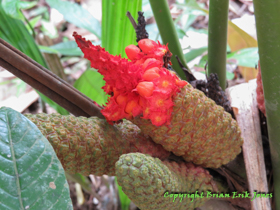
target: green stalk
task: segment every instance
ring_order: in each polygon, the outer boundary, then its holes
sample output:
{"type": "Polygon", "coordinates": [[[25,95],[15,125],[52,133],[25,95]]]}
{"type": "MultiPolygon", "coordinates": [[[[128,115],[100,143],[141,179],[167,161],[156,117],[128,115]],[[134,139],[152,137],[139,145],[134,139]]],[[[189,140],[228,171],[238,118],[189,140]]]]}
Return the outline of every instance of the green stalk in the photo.
{"type": "Polygon", "coordinates": [[[110,54],[117,55],[121,54],[122,57],[126,57],[125,51],[125,47],[131,44],[136,44],[136,36],[135,31],[128,18],[126,15],[127,11],[129,11],[133,17],[137,19],[138,15],[137,14],[138,11],[141,11],[142,5],[142,0],[103,0],[102,3],[102,45],[110,54]]]}
{"type": "Polygon", "coordinates": [[[179,65],[175,55],[177,55],[181,61],[184,67],[188,68],[184,58],[184,56],[179,40],[170,12],[169,6],[168,5],[167,0],[149,0],[155,19],[161,36],[164,44],[168,44],[168,46],[170,50],[173,55],[171,59],[173,69],[175,70],[182,79],[186,79],[186,77],[183,71],[179,65]]]}
{"type": "Polygon", "coordinates": [[[208,74],[213,73],[217,73],[219,78],[220,86],[224,91],[226,87],[226,60],[227,38],[227,32],[228,16],[229,0],[210,0],[209,9],[209,21],[208,44],[208,74]]]}
{"type": "Polygon", "coordinates": [[[274,0],[267,1],[259,0],[254,0],[254,5],[256,22],[260,62],[262,73],[262,77],[265,100],[265,104],[267,117],[268,130],[270,145],[271,155],[273,170],[274,190],[274,194],[276,205],[276,209],[280,209],[280,199],[276,199],[280,197],[280,127],[280,95],[279,97],[280,89],[280,61],[279,57],[280,53],[280,40],[279,36],[280,32],[280,18],[279,14],[280,6],[280,0],[274,0]]]}

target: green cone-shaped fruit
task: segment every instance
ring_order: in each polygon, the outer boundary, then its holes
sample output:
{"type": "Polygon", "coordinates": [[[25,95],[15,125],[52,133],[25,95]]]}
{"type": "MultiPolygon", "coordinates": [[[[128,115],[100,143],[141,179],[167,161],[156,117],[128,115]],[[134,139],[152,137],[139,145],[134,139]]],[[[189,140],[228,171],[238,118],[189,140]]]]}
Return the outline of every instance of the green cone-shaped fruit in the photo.
{"type": "Polygon", "coordinates": [[[150,138],[144,136],[138,127],[127,120],[117,125],[113,126],[109,124],[104,120],[95,117],[87,118],[83,117],[65,116],[57,114],[38,114],[36,115],[26,115],[40,130],[52,145],[65,170],[71,173],[80,173],[84,175],[94,174],[99,175],[107,174],[108,175],[115,175],[115,164],[121,155],[132,152],[137,152],[146,153],[159,158],[164,159],[168,157],[169,153],[160,145],[155,144],[150,138]]]}
{"type": "Polygon", "coordinates": [[[177,156],[181,156],[187,161],[205,167],[210,167],[217,168],[224,164],[225,164],[234,159],[241,151],[241,147],[243,143],[240,130],[236,122],[229,113],[225,112],[223,107],[216,105],[214,101],[205,96],[203,92],[193,88],[190,84],[184,86],[181,90],[173,99],[174,104],[170,125],[154,126],[149,119],[143,119],[139,116],[131,121],[138,126],[144,134],[148,135],[157,143],[162,145],[166,150],[171,151],[177,156]]]}
{"type": "Polygon", "coordinates": [[[181,210],[193,209],[202,205],[209,199],[206,195],[206,191],[214,191],[211,183],[212,178],[208,171],[199,166],[196,166],[191,163],[163,161],[141,153],[131,153],[122,155],[116,164],[116,174],[119,185],[121,186],[125,194],[142,210],[168,210],[172,209],[181,210]],[[181,199],[179,196],[175,199],[170,196],[172,192],[183,193],[195,193],[201,196],[200,198],[197,197],[193,199],[187,196],[181,199]]]}

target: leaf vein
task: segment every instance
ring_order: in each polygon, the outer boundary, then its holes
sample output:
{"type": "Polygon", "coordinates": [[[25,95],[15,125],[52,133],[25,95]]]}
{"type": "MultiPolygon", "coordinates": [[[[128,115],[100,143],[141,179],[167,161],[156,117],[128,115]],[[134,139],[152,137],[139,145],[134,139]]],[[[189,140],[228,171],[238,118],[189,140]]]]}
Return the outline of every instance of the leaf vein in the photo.
{"type": "MultiPolygon", "coordinates": [[[[37,140],[35,140],[31,147],[20,157],[16,159],[19,160],[25,156],[27,153],[28,155],[28,152],[32,149],[35,144],[36,144],[37,140]]],[[[41,156],[41,155],[40,154],[40,156],[41,156]]]]}
{"type": "MultiPolygon", "coordinates": [[[[11,133],[11,129],[8,129],[8,136],[10,144],[11,153],[13,161],[14,171],[15,171],[16,181],[18,196],[21,209],[24,210],[22,199],[21,197],[20,186],[19,178],[17,168],[15,153],[12,142],[11,133]]],[[[9,128],[10,126],[10,124],[8,116],[8,112],[6,112],[6,121],[8,125],[9,128]]]]}
{"type": "Polygon", "coordinates": [[[29,133],[30,127],[29,125],[28,128],[20,139],[20,140],[15,143],[16,144],[20,142],[21,140],[22,142],[22,140],[25,136],[27,133],[28,131],[29,133]]]}
{"type": "MultiPolygon", "coordinates": [[[[40,174],[40,176],[38,176],[38,178],[34,180],[32,180],[34,181],[22,189],[22,191],[27,188],[27,187],[31,185],[39,179],[49,168],[53,163],[53,157],[52,155],[52,159],[50,163],[43,173],[40,174]]],[[[36,160],[29,168],[34,164],[37,162],[36,160]]],[[[26,171],[22,173],[22,174],[26,173],[26,171]]],[[[38,160],[40,158],[36,159],[38,160]]]]}

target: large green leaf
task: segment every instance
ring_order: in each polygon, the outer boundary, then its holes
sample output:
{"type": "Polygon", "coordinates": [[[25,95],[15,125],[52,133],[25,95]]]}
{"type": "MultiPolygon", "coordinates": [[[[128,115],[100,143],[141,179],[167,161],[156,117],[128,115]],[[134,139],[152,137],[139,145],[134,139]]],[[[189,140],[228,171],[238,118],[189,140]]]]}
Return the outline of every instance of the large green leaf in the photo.
{"type": "Polygon", "coordinates": [[[38,3],[35,1],[29,2],[25,1],[15,0],[2,0],[2,6],[4,10],[6,13],[7,14],[14,18],[20,19],[24,19],[24,17],[20,9],[29,9],[36,5],[38,3]]]}
{"type": "Polygon", "coordinates": [[[23,16],[20,10],[19,3],[21,1],[17,0],[2,0],[2,6],[5,12],[12,17],[19,19],[23,19],[23,16]]]}
{"type": "Polygon", "coordinates": [[[197,57],[201,55],[207,51],[207,47],[200,47],[202,48],[194,49],[193,49],[189,52],[185,54],[184,55],[186,62],[190,62],[191,61],[197,57]]]}
{"type": "MultiPolygon", "coordinates": [[[[80,49],[77,45],[75,41],[65,41],[67,42],[62,42],[48,47],[44,46],[39,46],[41,52],[48,53],[56,53],[61,55],[74,56],[79,56],[83,55],[82,51],[80,49]]],[[[94,45],[96,45],[100,44],[100,42],[93,42],[94,45]]]]}
{"type": "Polygon", "coordinates": [[[201,11],[205,13],[209,13],[207,12],[209,11],[201,7],[199,3],[198,4],[196,0],[185,0],[185,3],[182,4],[182,3],[175,4],[180,7],[180,6],[183,7],[193,10],[197,10],[201,11]]]}
{"type": "Polygon", "coordinates": [[[258,48],[256,47],[252,48],[247,48],[239,50],[235,52],[231,53],[227,55],[228,62],[234,63],[238,65],[239,66],[250,67],[255,68],[255,67],[257,64],[259,59],[258,48]]]}
{"type": "Polygon", "coordinates": [[[99,73],[93,70],[89,69],[90,70],[85,71],[80,77],[74,84],[74,87],[93,100],[100,105],[105,105],[105,104],[107,101],[107,96],[105,92],[104,92],[102,88],[105,84],[105,81],[103,80],[103,76],[99,73]]]}
{"type": "Polygon", "coordinates": [[[57,53],[62,55],[73,56],[79,56],[84,55],[78,47],[75,41],[68,41],[66,42],[62,42],[52,46],[46,47],[44,46],[40,46],[40,50],[43,52],[48,53],[57,53]]]}
{"type": "Polygon", "coordinates": [[[66,1],[58,0],[46,0],[47,3],[53,8],[54,8],[60,12],[64,17],[67,21],[81,28],[83,28],[94,34],[100,39],[101,37],[101,25],[98,20],[91,15],[88,11],[79,5],[78,4],[66,1]]]}
{"type": "MultiPolygon", "coordinates": [[[[0,38],[1,38],[12,45],[19,50],[40,64],[45,67],[48,68],[48,67],[39,49],[32,36],[31,36],[26,28],[23,23],[19,20],[12,18],[5,13],[0,4],[0,18],[1,22],[0,27],[0,38]]],[[[60,113],[61,114],[66,115],[69,113],[65,109],[61,107],[47,97],[40,93],[41,98],[60,113]]]]}
{"type": "Polygon", "coordinates": [[[4,107],[0,109],[0,197],[0,209],[11,210],[32,210],[57,209],[61,210],[72,209],[72,205],[69,192],[69,188],[66,180],[63,168],[56,155],[52,147],[46,138],[41,133],[37,127],[25,117],[19,113],[9,108],[4,107]]]}
{"type": "Polygon", "coordinates": [[[123,58],[126,57],[125,51],[125,47],[131,44],[136,44],[136,33],[126,14],[128,10],[137,21],[138,15],[137,11],[141,11],[142,7],[142,0],[103,0],[102,3],[102,45],[110,54],[117,55],[121,54],[123,58]]]}

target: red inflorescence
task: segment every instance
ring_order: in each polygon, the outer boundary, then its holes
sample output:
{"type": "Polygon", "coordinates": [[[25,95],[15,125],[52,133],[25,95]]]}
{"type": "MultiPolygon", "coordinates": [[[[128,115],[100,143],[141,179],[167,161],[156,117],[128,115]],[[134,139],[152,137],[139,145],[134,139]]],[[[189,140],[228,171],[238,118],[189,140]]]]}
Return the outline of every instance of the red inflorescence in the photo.
{"type": "Polygon", "coordinates": [[[103,89],[111,96],[106,106],[101,112],[109,122],[117,121],[123,118],[130,119],[140,115],[145,119],[150,119],[153,124],[157,126],[170,123],[171,115],[174,104],[172,99],[178,91],[179,93],[181,87],[185,86],[187,82],[181,80],[174,74],[163,67],[164,63],[164,58],[172,56],[167,46],[165,46],[148,39],[139,40],[139,45],[140,49],[134,45],[129,45],[125,50],[128,57],[131,61],[120,57],[111,55],[103,48],[99,46],[95,46],[89,41],[87,41],[75,32],[73,34],[78,45],[84,54],[84,57],[91,61],[91,66],[104,76],[106,83],[103,89]]]}

